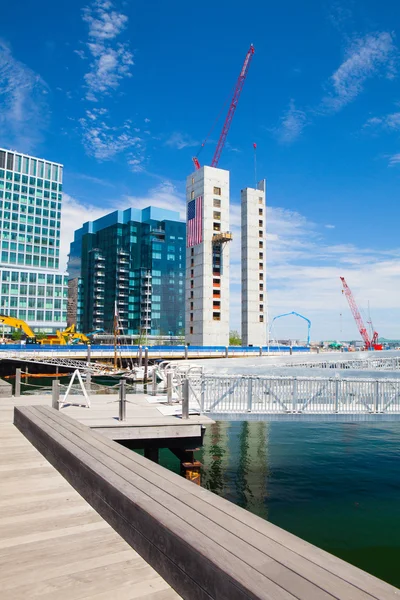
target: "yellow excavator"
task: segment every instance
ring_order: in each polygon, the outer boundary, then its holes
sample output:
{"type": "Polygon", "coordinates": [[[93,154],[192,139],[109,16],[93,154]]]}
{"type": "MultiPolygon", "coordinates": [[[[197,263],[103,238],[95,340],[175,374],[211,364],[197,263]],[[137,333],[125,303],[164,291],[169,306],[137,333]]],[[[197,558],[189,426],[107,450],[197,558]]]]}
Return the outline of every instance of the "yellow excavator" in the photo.
{"type": "Polygon", "coordinates": [[[89,343],[89,338],[84,334],[76,332],[75,324],[63,330],[57,330],[56,335],[52,337],[48,337],[43,339],[38,339],[30,327],[25,321],[6,315],[0,315],[0,324],[21,330],[26,335],[26,343],[31,344],[49,344],[53,345],[55,344],[60,345],[75,344],[80,342],[85,343],[89,343]]]}

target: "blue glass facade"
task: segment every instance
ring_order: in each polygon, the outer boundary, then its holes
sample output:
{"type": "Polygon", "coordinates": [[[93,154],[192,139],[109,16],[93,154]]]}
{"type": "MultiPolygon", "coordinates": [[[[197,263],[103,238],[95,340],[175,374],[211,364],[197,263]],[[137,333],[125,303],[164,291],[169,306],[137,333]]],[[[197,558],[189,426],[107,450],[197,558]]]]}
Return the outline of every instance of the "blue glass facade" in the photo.
{"type": "Polygon", "coordinates": [[[68,269],[71,280],[79,280],[79,300],[76,304],[76,322],[79,330],[87,332],[102,329],[109,332],[113,331],[113,321],[116,305],[124,333],[131,335],[182,335],[184,330],[185,258],[185,240],[186,224],[180,220],[179,213],[152,207],[143,210],[131,209],[113,212],[93,222],[85,223],[82,228],[76,231],[70,250],[68,269]]]}

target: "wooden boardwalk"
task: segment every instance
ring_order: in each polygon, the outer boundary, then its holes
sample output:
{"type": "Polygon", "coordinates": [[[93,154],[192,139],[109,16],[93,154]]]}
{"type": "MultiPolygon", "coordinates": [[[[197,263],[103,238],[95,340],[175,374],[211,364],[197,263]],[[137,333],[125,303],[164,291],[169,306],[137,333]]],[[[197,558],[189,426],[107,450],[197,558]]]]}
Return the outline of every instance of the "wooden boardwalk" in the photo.
{"type": "MultiPolygon", "coordinates": [[[[84,600],[131,600],[135,599],[158,600],[176,600],[180,597],[151,566],[109,526],[12,424],[14,399],[0,399],[0,600],[84,600]]],[[[24,405],[29,403],[26,397],[17,402],[24,405]]]]}

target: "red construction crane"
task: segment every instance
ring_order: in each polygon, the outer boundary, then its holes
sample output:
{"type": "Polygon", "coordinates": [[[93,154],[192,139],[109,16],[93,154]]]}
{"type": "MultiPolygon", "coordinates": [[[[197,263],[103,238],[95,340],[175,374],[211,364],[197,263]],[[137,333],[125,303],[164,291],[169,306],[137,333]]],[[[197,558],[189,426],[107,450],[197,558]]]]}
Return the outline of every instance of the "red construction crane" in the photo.
{"type": "MultiPolygon", "coordinates": [[[[231,124],[243,87],[254,52],[254,46],[251,44],[243,64],[240,74],[236,83],[233,95],[227,115],[220,135],[211,165],[213,167],[217,167],[231,124]]],[[[192,159],[197,171],[201,167],[197,156],[192,159]]],[[[203,148],[206,143],[211,132],[211,130],[202,144],[201,148],[203,148]]]]}
{"type": "Polygon", "coordinates": [[[378,338],[378,333],[374,330],[372,340],[370,338],[352,293],[346,282],[344,277],[340,277],[343,286],[342,293],[344,293],[346,297],[359,331],[362,337],[365,344],[365,349],[371,349],[373,348],[377,350],[382,349],[381,345],[377,344],[378,338]]]}

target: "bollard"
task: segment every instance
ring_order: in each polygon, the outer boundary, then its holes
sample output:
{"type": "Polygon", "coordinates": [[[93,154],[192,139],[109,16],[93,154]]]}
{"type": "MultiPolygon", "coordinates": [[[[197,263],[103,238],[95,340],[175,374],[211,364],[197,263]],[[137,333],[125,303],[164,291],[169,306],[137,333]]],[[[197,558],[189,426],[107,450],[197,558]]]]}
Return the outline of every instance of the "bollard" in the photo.
{"type": "Polygon", "coordinates": [[[145,348],[144,363],[144,382],[146,382],[148,378],[148,347],[145,348]]]}
{"type": "Polygon", "coordinates": [[[229,354],[229,349],[226,345],[225,350],[225,358],[228,358],[229,354]]]}
{"type": "Polygon", "coordinates": [[[172,404],[172,373],[170,372],[168,373],[167,374],[167,404],[172,404]]]}
{"type": "Polygon", "coordinates": [[[60,384],[58,380],[56,379],[55,378],[52,382],[52,406],[55,410],[59,410],[59,402],[60,388],[60,384]]]}
{"type": "Polygon", "coordinates": [[[21,394],[21,368],[16,368],[15,385],[15,390],[14,395],[15,397],[19,397],[21,394]]]}
{"type": "Polygon", "coordinates": [[[152,372],[152,395],[155,396],[157,395],[157,375],[156,368],[154,365],[154,368],[152,372]]]}
{"type": "Polygon", "coordinates": [[[119,420],[122,421],[126,421],[126,381],[123,379],[121,379],[119,387],[119,420]]]}
{"type": "Polygon", "coordinates": [[[290,347],[290,355],[294,354],[293,353],[293,349],[291,345],[290,347]]]}
{"type": "Polygon", "coordinates": [[[89,342],[87,345],[87,364],[89,367],[91,360],[91,345],[89,342]]]}
{"type": "Polygon", "coordinates": [[[139,345],[138,352],[138,366],[141,367],[142,365],[142,357],[143,349],[141,345],[139,345]]]}
{"type": "Polygon", "coordinates": [[[188,358],[188,347],[186,344],[184,347],[184,357],[186,361],[188,358]]]}
{"type": "Polygon", "coordinates": [[[183,382],[182,397],[182,419],[188,419],[189,417],[189,381],[186,377],[183,382]]]}
{"type": "Polygon", "coordinates": [[[263,354],[263,349],[261,345],[259,348],[259,356],[262,356],[263,354]]]}
{"type": "Polygon", "coordinates": [[[86,373],[86,389],[90,394],[91,388],[91,373],[92,372],[88,371],[86,373]]]}

